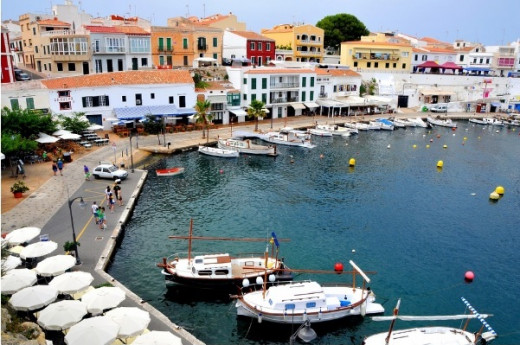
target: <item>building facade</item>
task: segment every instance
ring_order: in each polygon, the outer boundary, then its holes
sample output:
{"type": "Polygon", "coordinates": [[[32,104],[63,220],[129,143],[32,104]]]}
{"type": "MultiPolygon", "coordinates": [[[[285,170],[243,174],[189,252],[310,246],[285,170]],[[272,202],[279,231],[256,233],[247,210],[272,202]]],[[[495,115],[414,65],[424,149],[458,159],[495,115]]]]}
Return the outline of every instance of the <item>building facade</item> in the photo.
{"type": "Polygon", "coordinates": [[[246,59],[250,61],[252,65],[260,66],[267,64],[275,58],[275,41],[269,38],[250,31],[233,31],[225,30],[223,36],[223,46],[222,57],[229,60],[236,59],[246,59]]]}
{"type": "Polygon", "coordinates": [[[1,32],[1,53],[0,64],[2,68],[1,75],[1,84],[8,83],[13,83],[15,82],[13,59],[11,54],[11,50],[8,30],[2,25],[1,32]]]}
{"type": "Polygon", "coordinates": [[[360,71],[369,71],[408,72],[412,71],[411,58],[412,60],[412,46],[405,44],[382,42],[347,41],[341,43],[341,47],[340,64],[350,66],[353,70],[360,71]]]}
{"type": "Polygon", "coordinates": [[[324,30],[312,25],[302,25],[282,24],[276,26],[271,29],[263,29],[261,32],[262,35],[275,40],[277,49],[284,50],[292,50],[292,56],[285,54],[284,61],[311,62],[322,62],[324,53],[324,30]]]}

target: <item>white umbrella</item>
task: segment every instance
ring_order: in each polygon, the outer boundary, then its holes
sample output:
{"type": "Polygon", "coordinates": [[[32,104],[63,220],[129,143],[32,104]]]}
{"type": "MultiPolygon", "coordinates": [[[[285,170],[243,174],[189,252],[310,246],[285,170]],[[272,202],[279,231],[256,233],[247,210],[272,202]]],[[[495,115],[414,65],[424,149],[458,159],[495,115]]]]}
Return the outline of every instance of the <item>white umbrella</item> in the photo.
{"type": "Polygon", "coordinates": [[[69,255],[65,255],[56,255],[45,259],[38,263],[35,269],[38,275],[45,276],[57,276],[64,273],[67,270],[74,266],[76,262],[76,260],[73,256],[69,255]]]}
{"type": "Polygon", "coordinates": [[[64,129],[60,129],[51,134],[54,136],[60,136],[65,134],[69,134],[73,132],[64,129]]]}
{"type": "Polygon", "coordinates": [[[58,136],[62,139],[67,140],[76,140],[81,138],[81,135],[73,133],[68,133],[58,136]]]}
{"type": "Polygon", "coordinates": [[[4,154],[0,152],[0,158],[1,160],[5,159],[5,154],[4,154]]]}
{"type": "Polygon", "coordinates": [[[10,253],[19,256],[20,253],[25,247],[21,245],[17,245],[12,247],[6,250],[10,253]]]}
{"type": "Polygon", "coordinates": [[[101,125],[95,124],[92,125],[87,128],[87,130],[91,130],[94,131],[103,129],[105,128],[101,125]]]}
{"type": "Polygon", "coordinates": [[[79,271],[74,272],[68,272],[53,278],[49,285],[55,287],[60,293],[65,294],[73,294],[83,290],[87,288],[94,279],[91,273],[79,271]]]}
{"type": "Polygon", "coordinates": [[[116,339],[119,328],[119,325],[106,317],[102,316],[94,317],[83,320],[70,328],[65,338],[65,342],[70,345],[107,345],[112,343],[116,339]]]}
{"type": "Polygon", "coordinates": [[[108,311],[104,315],[121,326],[117,335],[121,338],[133,337],[143,332],[148,326],[151,321],[149,313],[145,311],[135,307],[121,307],[108,311]]]}
{"type": "Polygon", "coordinates": [[[39,309],[53,302],[57,298],[58,294],[58,290],[50,286],[46,285],[37,285],[35,286],[27,287],[19,291],[12,295],[11,300],[10,298],[9,303],[15,310],[26,311],[39,309]]]}
{"type": "Polygon", "coordinates": [[[41,229],[36,227],[24,227],[12,231],[6,235],[5,239],[7,240],[9,244],[13,245],[17,245],[26,242],[28,242],[36,237],[41,234],[41,229]]]}
{"type": "Polygon", "coordinates": [[[39,138],[34,141],[36,141],[40,143],[54,143],[58,141],[60,139],[53,136],[48,135],[44,133],[39,133],[39,138]]]}
{"type": "Polygon", "coordinates": [[[26,287],[32,286],[37,281],[37,277],[35,272],[25,268],[20,269],[14,269],[7,272],[1,279],[1,290],[2,294],[13,294],[22,289],[26,287]]]}
{"type": "Polygon", "coordinates": [[[87,309],[90,313],[95,314],[101,314],[105,309],[109,309],[117,307],[126,297],[124,291],[118,287],[101,287],[88,292],[82,296],[81,300],[87,305],[87,309]]]}
{"type": "Polygon", "coordinates": [[[50,304],[40,312],[37,321],[39,325],[48,330],[54,330],[58,331],[67,329],[79,322],[87,313],[86,305],[80,301],[74,300],[64,300],[59,302],[50,304]]]}
{"type": "Polygon", "coordinates": [[[5,271],[9,271],[13,269],[14,269],[20,265],[21,265],[22,261],[19,257],[14,257],[16,256],[9,255],[6,259],[1,260],[2,266],[2,270],[5,271]]]}
{"type": "Polygon", "coordinates": [[[150,332],[139,336],[131,343],[134,345],[182,345],[182,339],[170,332],[164,331],[152,331],[150,332]]]}
{"type": "Polygon", "coordinates": [[[40,241],[27,246],[20,252],[20,256],[22,259],[35,258],[47,255],[56,250],[58,245],[55,241],[40,241]]]}

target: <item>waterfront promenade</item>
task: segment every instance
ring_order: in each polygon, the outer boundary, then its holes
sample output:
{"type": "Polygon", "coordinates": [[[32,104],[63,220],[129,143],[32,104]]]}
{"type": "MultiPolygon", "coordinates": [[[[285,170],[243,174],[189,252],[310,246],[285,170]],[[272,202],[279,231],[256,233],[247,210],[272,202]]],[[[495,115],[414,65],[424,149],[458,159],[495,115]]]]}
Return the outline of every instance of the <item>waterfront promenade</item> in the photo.
{"type": "MultiPolygon", "coordinates": [[[[71,205],[76,233],[80,243],[79,252],[82,264],[73,269],[91,272],[95,278],[93,285],[101,284],[107,282],[125,289],[128,298],[122,305],[129,306],[137,306],[151,312],[152,320],[149,330],[168,330],[180,336],[185,344],[202,344],[198,340],[176,325],[150,305],[128,290],[105,272],[119,239],[124,235],[123,226],[129,218],[147,174],[145,170],[135,169],[133,173],[126,158],[125,163],[130,177],[121,184],[125,204],[122,208],[116,205],[114,214],[107,209],[108,227],[104,232],[95,225],[89,208],[93,201],[106,207],[104,192],[107,185],[113,186],[112,181],[106,180],[85,181],[83,175],[83,164],[93,168],[101,161],[119,161],[114,152],[113,147],[109,145],[74,160],[66,165],[63,176],[53,176],[49,173],[49,180],[14,208],[2,214],[2,232],[8,232],[14,229],[26,226],[36,226],[42,228],[42,233],[46,234],[62,248],[63,242],[72,240],[71,223],[68,200],[83,197],[88,206],[83,210],[78,207],[79,200],[75,200],[71,205]]],[[[297,128],[313,126],[315,122],[322,124],[341,123],[351,119],[343,117],[329,118],[321,116],[313,117],[302,116],[273,122],[273,131],[285,126],[297,128]]],[[[165,141],[170,143],[169,151],[181,150],[196,146],[205,142],[201,137],[201,131],[166,134],[165,141]]],[[[141,152],[145,149],[150,152],[164,150],[163,139],[161,135],[161,145],[157,145],[157,136],[153,136],[139,137],[138,150],[134,140],[132,150],[135,156],[134,163],[138,163],[146,155],[141,152]]],[[[226,138],[231,136],[231,128],[227,126],[221,128],[210,130],[210,143],[216,141],[217,137],[226,138]]],[[[246,125],[233,126],[233,130],[254,131],[254,122],[246,125]]],[[[125,145],[129,145],[129,139],[117,140],[117,152],[126,150],[125,145]]],[[[271,122],[267,120],[259,123],[259,131],[271,131],[271,122]]],[[[474,116],[469,114],[457,114],[452,117],[461,118],[474,116]]],[[[416,116],[420,114],[408,114],[405,116],[416,116]]]]}

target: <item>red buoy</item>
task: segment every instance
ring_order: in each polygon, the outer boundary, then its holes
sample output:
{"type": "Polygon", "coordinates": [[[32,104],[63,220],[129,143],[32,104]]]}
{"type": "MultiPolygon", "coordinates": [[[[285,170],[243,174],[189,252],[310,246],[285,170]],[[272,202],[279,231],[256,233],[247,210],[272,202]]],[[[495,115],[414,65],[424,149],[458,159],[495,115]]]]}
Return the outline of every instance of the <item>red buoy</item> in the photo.
{"type": "Polygon", "coordinates": [[[338,263],[335,263],[334,267],[334,271],[338,273],[342,273],[344,268],[344,265],[340,262],[336,262],[338,263]]]}
{"type": "Polygon", "coordinates": [[[471,283],[474,279],[475,276],[473,272],[471,271],[467,271],[465,274],[464,278],[467,283],[471,283]]]}

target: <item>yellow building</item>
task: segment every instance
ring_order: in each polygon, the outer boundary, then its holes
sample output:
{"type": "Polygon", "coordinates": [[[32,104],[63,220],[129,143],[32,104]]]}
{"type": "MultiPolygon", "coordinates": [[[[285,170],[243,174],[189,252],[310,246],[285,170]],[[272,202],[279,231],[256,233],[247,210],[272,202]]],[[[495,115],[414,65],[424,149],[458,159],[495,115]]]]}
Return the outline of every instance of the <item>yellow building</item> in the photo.
{"type": "Polygon", "coordinates": [[[349,66],[353,69],[359,71],[389,71],[412,72],[412,45],[404,43],[395,43],[387,42],[377,37],[368,36],[372,40],[368,39],[357,41],[341,42],[340,64],[349,66]]]}
{"type": "Polygon", "coordinates": [[[322,62],[324,51],[324,30],[312,25],[301,25],[297,26],[289,24],[282,24],[276,26],[271,29],[263,29],[260,34],[275,40],[277,49],[286,50],[292,50],[293,60],[299,62],[322,62]]]}

